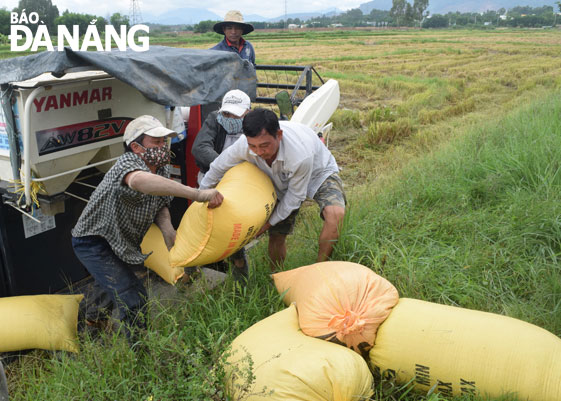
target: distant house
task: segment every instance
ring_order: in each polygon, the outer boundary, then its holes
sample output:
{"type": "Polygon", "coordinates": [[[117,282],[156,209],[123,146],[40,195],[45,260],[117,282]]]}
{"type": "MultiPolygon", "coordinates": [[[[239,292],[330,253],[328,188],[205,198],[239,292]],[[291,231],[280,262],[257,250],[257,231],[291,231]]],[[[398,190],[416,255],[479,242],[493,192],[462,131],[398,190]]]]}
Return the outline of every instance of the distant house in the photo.
{"type": "Polygon", "coordinates": [[[339,23],[333,23],[335,24],[330,24],[330,27],[343,27],[343,24],[339,23]]]}
{"type": "Polygon", "coordinates": [[[288,24],[288,29],[296,29],[300,27],[299,25],[295,24],[288,24]]]}
{"type": "Polygon", "coordinates": [[[500,20],[504,20],[503,21],[507,20],[507,15],[505,14],[506,15],[501,15],[499,16],[500,20]]]}

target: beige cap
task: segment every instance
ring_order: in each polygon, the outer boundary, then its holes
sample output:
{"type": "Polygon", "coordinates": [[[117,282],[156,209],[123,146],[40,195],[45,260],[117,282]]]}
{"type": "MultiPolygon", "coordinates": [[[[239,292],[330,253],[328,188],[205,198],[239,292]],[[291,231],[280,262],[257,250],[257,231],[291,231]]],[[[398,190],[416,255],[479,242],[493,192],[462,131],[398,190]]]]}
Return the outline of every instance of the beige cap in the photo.
{"type": "Polygon", "coordinates": [[[141,135],[144,134],[154,137],[174,136],[178,134],[174,131],[164,127],[158,119],[149,115],[143,115],[136,118],[129,123],[126,128],[123,139],[127,146],[141,135]]]}
{"type": "Polygon", "coordinates": [[[223,29],[225,25],[230,25],[235,24],[240,26],[243,30],[243,35],[247,34],[253,31],[254,27],[250,24],[244,22],[243,17],[240,11],[236,10],[231,10],[226,13],[223,22],[216,23],[213,28],[215,32],[224,35],[223,29]]]}

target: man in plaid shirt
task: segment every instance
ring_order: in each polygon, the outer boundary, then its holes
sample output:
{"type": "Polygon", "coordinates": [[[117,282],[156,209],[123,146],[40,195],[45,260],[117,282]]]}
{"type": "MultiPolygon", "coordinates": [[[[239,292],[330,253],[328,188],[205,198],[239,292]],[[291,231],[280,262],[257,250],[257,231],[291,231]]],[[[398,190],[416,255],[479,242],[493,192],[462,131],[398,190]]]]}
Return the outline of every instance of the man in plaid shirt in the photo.
{"type": "MultiPolygon", "coordinates": [[[[176,232],[172,225],[168,208],[173,196],[209,203],[208,208],[218,207],[224,198],[217,190],[198,190],[169,179],[169,164],[170,156],[166,138],[177,134],[166,128],[154,117],[145,115],[135,119],[128,124],[124,133],[125,152],[116,162],[93,193],[72,232],[72,243],[76,255],[95,280],[95,285],[101,294],[106,308],[112,304],[118,307],[120,320],[125,323],[125,332],[130,339],[130,328],[135,325],[145,327],[141,314],[146,301],[147,293],[142,283],[133,272],[134,267],[143,264],[148,255],[142,254],[140,245],[151,224],[156,223],[161,230],[168,249],[174,245],[176,232]]],[[[86,310],[86,322],[90,325],[98,325],[109,317],[100,315],[100,310],[86,310]]]]}

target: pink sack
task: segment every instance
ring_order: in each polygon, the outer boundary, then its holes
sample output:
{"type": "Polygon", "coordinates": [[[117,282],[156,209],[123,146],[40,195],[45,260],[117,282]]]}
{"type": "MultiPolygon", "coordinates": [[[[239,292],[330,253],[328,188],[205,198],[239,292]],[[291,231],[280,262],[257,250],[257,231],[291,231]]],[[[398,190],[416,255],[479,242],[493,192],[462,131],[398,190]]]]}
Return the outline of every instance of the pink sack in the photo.
{"type": "Polygon", "coordinates": [[[398,292],[391,283],[368,268],[355,263],[338,261],[329,261],[306,266],[272,275],[277,291],[282,294],[286,291],[284,298],[285,304],[295,303],[298,311],[300,327],[305,334],[344,345],[365,356],[373,345],[378,327],[390,313],[399,298],[398,292]]]}

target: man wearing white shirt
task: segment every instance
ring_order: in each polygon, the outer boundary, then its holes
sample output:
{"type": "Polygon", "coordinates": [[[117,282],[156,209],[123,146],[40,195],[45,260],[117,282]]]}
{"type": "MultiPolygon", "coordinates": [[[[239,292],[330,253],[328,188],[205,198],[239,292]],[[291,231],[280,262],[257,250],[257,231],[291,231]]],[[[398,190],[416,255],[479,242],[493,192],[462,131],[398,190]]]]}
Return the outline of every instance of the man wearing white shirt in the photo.
{"type": "Polygon", "coordinates": [[[298,123],[283,121],[279,122],[275,113],[266,109],[255,109],[246,115],[243,122],[243,136],[214,160],[201,183],[201,188],[213,188],[230,168],[244,161],[254,164],[271,178],[278,196],[279,201],[268,222],[262,227],[257,236],[269,230],[269,244],[268,248],[272,269],[281,264],[286,256],[286,236],[292,232],[296,215],[303,201],[307,198],[312,198],[318,203],[324,223],[319,239],[318,262],[326,260],[331,254],[333,247],[339,236],[339,228],[344,217],[346,201],[342,182],[338,175],[339,168],[332,154],[309,127],[298,123]]]}

